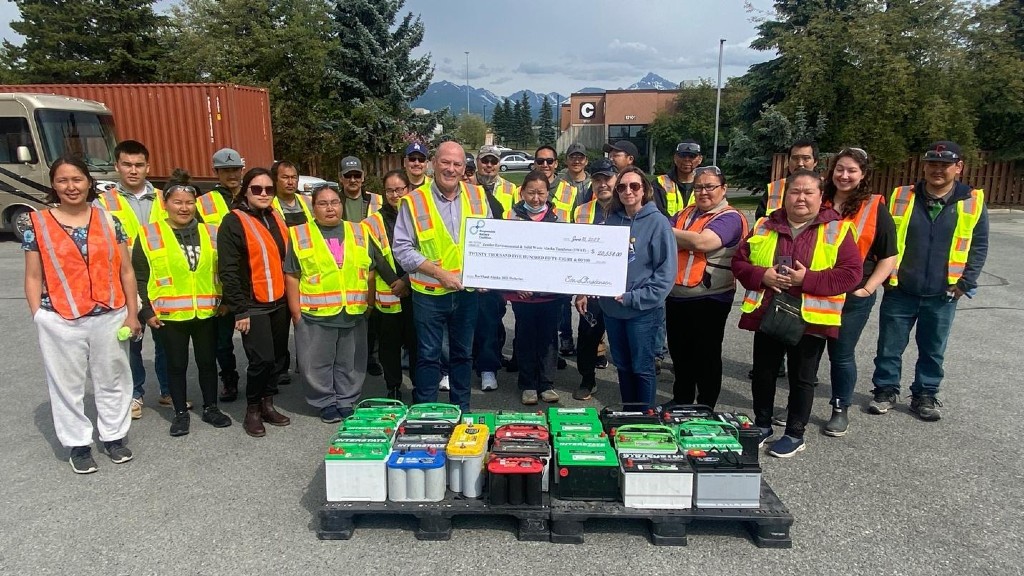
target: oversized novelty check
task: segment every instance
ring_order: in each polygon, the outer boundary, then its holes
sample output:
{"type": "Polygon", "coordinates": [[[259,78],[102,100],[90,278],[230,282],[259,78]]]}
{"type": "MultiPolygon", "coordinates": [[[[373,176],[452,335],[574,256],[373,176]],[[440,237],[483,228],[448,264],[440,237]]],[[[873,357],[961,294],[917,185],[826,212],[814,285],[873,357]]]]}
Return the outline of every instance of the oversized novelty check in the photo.
{"type": "Polygon", "coordinates": [[[603,296],[618,296],[625,291],[630,229],[628,227],[471,218],[467,219],[462,283],[467,287],[503,290],[603,296]]]}

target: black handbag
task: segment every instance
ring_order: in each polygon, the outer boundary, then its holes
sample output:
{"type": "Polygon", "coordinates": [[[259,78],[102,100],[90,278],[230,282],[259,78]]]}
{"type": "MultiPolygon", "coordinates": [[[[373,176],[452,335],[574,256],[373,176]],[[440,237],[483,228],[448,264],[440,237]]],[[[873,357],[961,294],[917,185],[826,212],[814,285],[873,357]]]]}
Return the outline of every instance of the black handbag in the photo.
{"type": "Polygon", "coordinates": [[[760,332],[777,340],[789,346],[797,345],[805,333],[807,322],[802,318],[801,309],[801,299],[786,292],[782,292],[774,295],[763,316],[759,328],[760,332]]]}

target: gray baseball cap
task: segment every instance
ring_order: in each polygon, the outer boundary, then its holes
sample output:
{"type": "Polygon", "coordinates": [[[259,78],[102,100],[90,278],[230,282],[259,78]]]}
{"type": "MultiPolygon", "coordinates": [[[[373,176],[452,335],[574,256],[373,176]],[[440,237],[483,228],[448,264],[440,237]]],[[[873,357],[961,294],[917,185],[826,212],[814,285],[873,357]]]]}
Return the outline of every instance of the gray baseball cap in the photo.
{"type": "Polygon", "coordinates": [[[586,156],[586,149],[584,145],[580,143],[573,143],[567,148],[566,153],[566,157],[570,156],[574,154],[581,154],[586,156]]]}
{"type": "Polygon", "coordinates": [[[216,169],[223,168],[242,168],[245,166],[241,156],[236,150],[229,148],[222,148],[215,153],[212,158],[213,167],[216,169]]]}
{"type": "Polygon", "coordinates": [[[482,157],[490,156],[500,160],[501,157],[499,147],[492,145],[485,145],[480,148],[477,155],[477,159],[484,158],[482,157]]]}
{"type": "Polygon", "coordinates": [[[348,156],[343,158],[340,165],[340,174],[344,175],[348,173],[356,171],[362,174],[364,172],[362,164],[359,158],[352,156],[348,156]]]}

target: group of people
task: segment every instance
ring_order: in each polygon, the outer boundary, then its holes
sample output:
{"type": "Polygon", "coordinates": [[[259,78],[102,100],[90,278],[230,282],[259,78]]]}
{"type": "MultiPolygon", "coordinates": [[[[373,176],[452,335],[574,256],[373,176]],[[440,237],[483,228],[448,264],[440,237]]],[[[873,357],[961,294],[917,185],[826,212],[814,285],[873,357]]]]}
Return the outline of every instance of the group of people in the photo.
{"type": "Polygon", "coordinates": [[[752,409],[764,443],[773,439],[773,424],[786,428],[769,453],[786,458],[802,450],[823,351],[829,350],[833,414],[823,432],[834,437],[846,434],[857,373],[855,350],[880,288],[884,288],[870,412],[884,415],[899,398],[902,355],[916,322],[919,357],[912,386],[911,410],[924,420],[937,420],[943,356],[957,302],[975,291],[989,242],[983,192],[956,180],[964,165],[959,145],[937,141],[924,154],[924,179],[884,197],[867,188],[871,160],[860,148],[844,148],[833,158],[823,179],[814,169],[819,156],[814,142],[798,141],[789,149],[789,176],[770,185],[753,224],[728,202],[726,175],[716,166],[703,166],[700,144],[692,140],[678,143],[670,172],[652,179],[634,164],[639,152],[628,140],[604,146],[608,156],[590,162],[582,144],[568,147],[568,168],[559,174],[557,150],[542,145],[520,187],[500,177],[498,147],[481,147],[467,177],[467,155],[457,142],[444,142],[432,153],[421,143],[408,145],[402,168],[383,175],[383,195],[366,192],[361,160],[349,156],[340,161],[341,186],[317,185],[308,196],[298,192],[298,168],[287,160],[245,171],[238,151],[223,148],[212,157],[219,184],[203,194],[182,175],[160,191],[148,182],[149,150],[130,139],[115,148],[119,183],[100,195],[83,161],[66,156],[51,165],[51,208],[27,215],[19,222],[26,258],[25,291],[39,336],[57,437],[71,452],[70,463],[77,474],[97,470],[91,451],[93,427],[83,408],[87,372],[93,379],[99,437],[114,463],[133,457],[124,441],[131,419],[143,417],[146,373],[140,346],[147,326],[152,334],[161,403],[175,410],[169,434],[182,437],[191,430],[186,378],[191,341],[202,398],[202,420],[216,428],[233,424],[217,403],[237,400],[239,381],[232,336],[239,331],[247,360],[243,430],[254,438],[291,421],[273,405],[280,386],[291,384],[290,334],[306,399],[325,423],[351,416],[367,374],[383,374],[389,397],[402,400],[403,364],[409,366],[413,403],[436,402],[440,392],[468,411],[474,371],[483,390],[495,390],[499,369],[517,370],[522,404],[560,401],[552,379],[561,355],[576,354],[580,381],[573,398],[590,399],[609,351],[624,404],[655,407],[660,355],[671,355],[674,375],[672,403],[716,405],[722,385],[722,343],[738,280],[743,290],[739,327],[753,331],[752,409]],[[467,219],[472,217],[630,227],[625,290],[615,298],[466,288],[461,276],[467,219]],[[784,358],[790,385],[787,409],[774,414],[777,375],[784,358]],[[507,304],[515,316],[512,359],[503,358],[507,304]],[[571,309],[580,315],[574,344],[571,309]]]}

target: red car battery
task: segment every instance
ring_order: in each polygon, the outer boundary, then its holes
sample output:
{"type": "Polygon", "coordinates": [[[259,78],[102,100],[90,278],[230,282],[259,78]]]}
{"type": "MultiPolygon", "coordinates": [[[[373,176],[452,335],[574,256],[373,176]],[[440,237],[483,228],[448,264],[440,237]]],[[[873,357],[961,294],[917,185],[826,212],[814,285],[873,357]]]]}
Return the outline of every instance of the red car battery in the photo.
{"type": "Polygon", "coordinates": [[[609,406],[602,409],[599,416],[604,431],[610,436],[614,436],[614,432],[619,426],[633,424],[662,424],[661,416],[655,409],[651,409],[642,404],[632,405],[627,404],[619,406],[609,406]]]}
{"type": "Polygon", "coordinates": [[[542,489],[541,485],[544,465],[539,458],[531,456],[513,456],[509,457],[491,454],[487,465],[489,489],[489,501],[491,505],[538,506],[542,505],[542,489]]]}
{"type": "Polygon", "coordinates": [[[692,404],[687,405],[676,405],[661,409],[661,424],[669,426],[675,429],[681,424],[691,420],[701,419],[706,420],[715,419],[715,412],[708,405],[692,404]]]}
{"type": "Polygon", "coordinates": [[[526,424],[508,424],[500,427],[496,430],[494,436],[495,440],[510,440],[514,439],[519,440],[537,440],[546,443],[550,442],[550,433],[546,426],[526,424]]]}
{"type": "Polygon", "coordinates": [[[491,450],[493,456],[502,457],[522,457],[529,456],[538,458],[544,466],[542,478],[542,491],[547,492],[549,488],[549,477],[551,453],[551,445],[545,440],[509,438],[496,438],[493,442],[491,450]]]}
{"type": "Polygon", "coordinates": [[[727,412],[717,413],[717,419],[722,421],[735,427],[737,433],[737,437],[743,449],[741,461],[752,464],[758,464],[759,460],[759,456],[760,430],[747,415],[727,412]]]}

